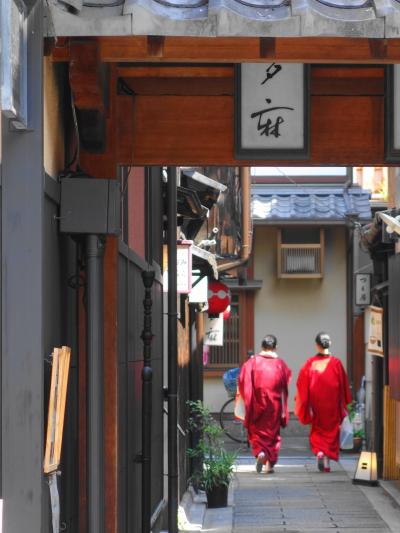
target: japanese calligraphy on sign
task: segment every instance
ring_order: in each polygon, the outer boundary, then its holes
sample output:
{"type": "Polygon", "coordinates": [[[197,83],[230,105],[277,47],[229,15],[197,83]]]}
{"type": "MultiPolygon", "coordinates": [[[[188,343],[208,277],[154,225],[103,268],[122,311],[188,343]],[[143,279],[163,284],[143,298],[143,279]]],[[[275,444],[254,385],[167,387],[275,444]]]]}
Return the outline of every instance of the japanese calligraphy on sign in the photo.
{"type": "Polygon", "coordinates": [[[370,290],[371,274],[355,274],[355,293],[356,305],[363,306],[371,305],[369,304],[371,303],[370,290]]]}
{"type": "Polygon", "coordinates": [[[211,346],[223,346],[223,336],[224,324],[223,315],[222,313],[215,317],[211,317],[206,314],[205,323],[205,327],[204,344],[211,346]]]}
{"type": "Polygon", "coordinates": [[[274,63],[245,63],[237,68],[236,77],[235,109],[236,129],[235,133],[236,141],[236,158],[270,159],[278,157],[282,159],[306,159],[308,155],[308,68],[302,64],[274,63]]]}
{"type": "MultiPolygon", "coordinates": [[[[176,265],[177,279],[177,292],[180,294],[185,294],[190,293],[192,286],[192,241],[180,241],[177,245],[177,261],[176,265]]],[[[166,245],[163,250],[163,291],[168,293],[168,273],[167,250],[166,245]]]]}

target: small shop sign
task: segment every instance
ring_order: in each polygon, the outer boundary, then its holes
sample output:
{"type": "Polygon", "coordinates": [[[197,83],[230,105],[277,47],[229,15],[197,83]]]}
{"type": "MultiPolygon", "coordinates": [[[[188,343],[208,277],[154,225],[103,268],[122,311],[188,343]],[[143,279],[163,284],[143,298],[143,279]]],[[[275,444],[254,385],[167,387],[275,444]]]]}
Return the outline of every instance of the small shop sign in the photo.
{"type": "Polygon", "coordinates": [[[383,309],[379,307],[373,306],[368,306],[365,311],[365,332],[366,336],[365,341],[367,346],[366,351],[372,354],[376,355],[383,356],[383,309]]]}
{"type": "Polygon", "coordinates": [[[235,78],[235,156],[239,159],[309,159],[309,69],[308,65],[277,63],[244,63],[236,67],[235,78]]]}
{"type": "Polygon", "coordinates": [[[206,315],[205,324],[205,329],[204,344],[211,346],[223,346],[223,332],[224,324],[223,315],[222,313],[217,316],[212,316],[206,315]]]}
{"type": "Polygon", "coordinates": [[[356,302],[355,302],[357,306],[366,306],[370,305],[371,301],[371,294],[370,290],[371,278],[371,274],[367,273],[368,274],[357,273],[355,276],[355,294],[356,302]]]}
{"type": "MultiPolygon", "coordinates": [[[[180,294],[189,294],[192,288],[192,247],[193,241],[179,241],[177,244],[177,292],[180,294]]],[[[166,246],[164,246],[163,253],[163,264],[164,268],[163,277],[163,291],[168,293],[168,251],[166,246]]]]}
{"type": "Polygon", "coordinates": [[[385,144],[386,160],[389,162],[400,162],[400,65],[391,65],[386,67],[386,87],[385,110],[385,144]]]}
{"type": "Polygon", "coordinates": [[[189,294],[189,303],[197,303],[206,304],[208,301],[208,277],[202,275],[200,271],[192,270],[192,286],[191,290],[189,294]]]}

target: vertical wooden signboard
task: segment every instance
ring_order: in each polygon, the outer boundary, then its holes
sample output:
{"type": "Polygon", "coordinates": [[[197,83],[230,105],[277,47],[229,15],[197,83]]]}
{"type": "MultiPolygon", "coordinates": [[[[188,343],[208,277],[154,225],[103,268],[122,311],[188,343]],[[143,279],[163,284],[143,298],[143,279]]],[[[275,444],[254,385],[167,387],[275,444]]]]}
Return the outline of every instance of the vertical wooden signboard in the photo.
{"type": "Polygon", "coordinates": [[[44,473],[49,474],[57,470],[60,463],[63,431],[65,410],[70,358],[71,351],[69,347],[64,346],[61,348],[55,348],[53,352],[53,359],[49,403],[47,432],[44,462],[44,473]]]}

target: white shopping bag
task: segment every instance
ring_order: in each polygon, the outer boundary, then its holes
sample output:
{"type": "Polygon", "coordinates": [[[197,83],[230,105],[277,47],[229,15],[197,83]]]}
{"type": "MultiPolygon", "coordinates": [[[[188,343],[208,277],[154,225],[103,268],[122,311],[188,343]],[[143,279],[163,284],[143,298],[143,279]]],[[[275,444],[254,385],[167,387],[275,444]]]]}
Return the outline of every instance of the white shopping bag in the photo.
{"type": "Polygon", "coordinates": [[[243,399],[239,392],[237,392],[236,395],[235,399],[234,414],[235,418],[243,421],[245,418],[245,404],[243,399]]]}
{"type": "Polygon", "coordinates": [[[342,423],[340,431],[340,448],[343,450],[348,450],[353,448],[353,426],[348,416],[345,416],[342,423]]]}

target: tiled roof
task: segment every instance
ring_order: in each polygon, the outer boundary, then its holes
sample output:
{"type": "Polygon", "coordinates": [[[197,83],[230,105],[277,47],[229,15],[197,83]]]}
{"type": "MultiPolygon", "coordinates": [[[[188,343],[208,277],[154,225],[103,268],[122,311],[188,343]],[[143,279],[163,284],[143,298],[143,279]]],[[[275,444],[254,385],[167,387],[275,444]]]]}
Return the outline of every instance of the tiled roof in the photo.
{"type": "Polygon", "coordinates": [[[279,221],[317,221],[344,222],[346,214],[358,214],[361,221],[371,220],[370,192],[357,187],[348,189],[339,187],[287,187],[253,186],[251,206],[253,220],[264,220],[268,222],[279,221]]]}
{"type": "Polygon", "coordinates": [[[160,35],[205,36],[255,36],[272,37],[329,36],[387,38],[400,37],[400,0],[48,0],[47,35],[160,35]]]}

